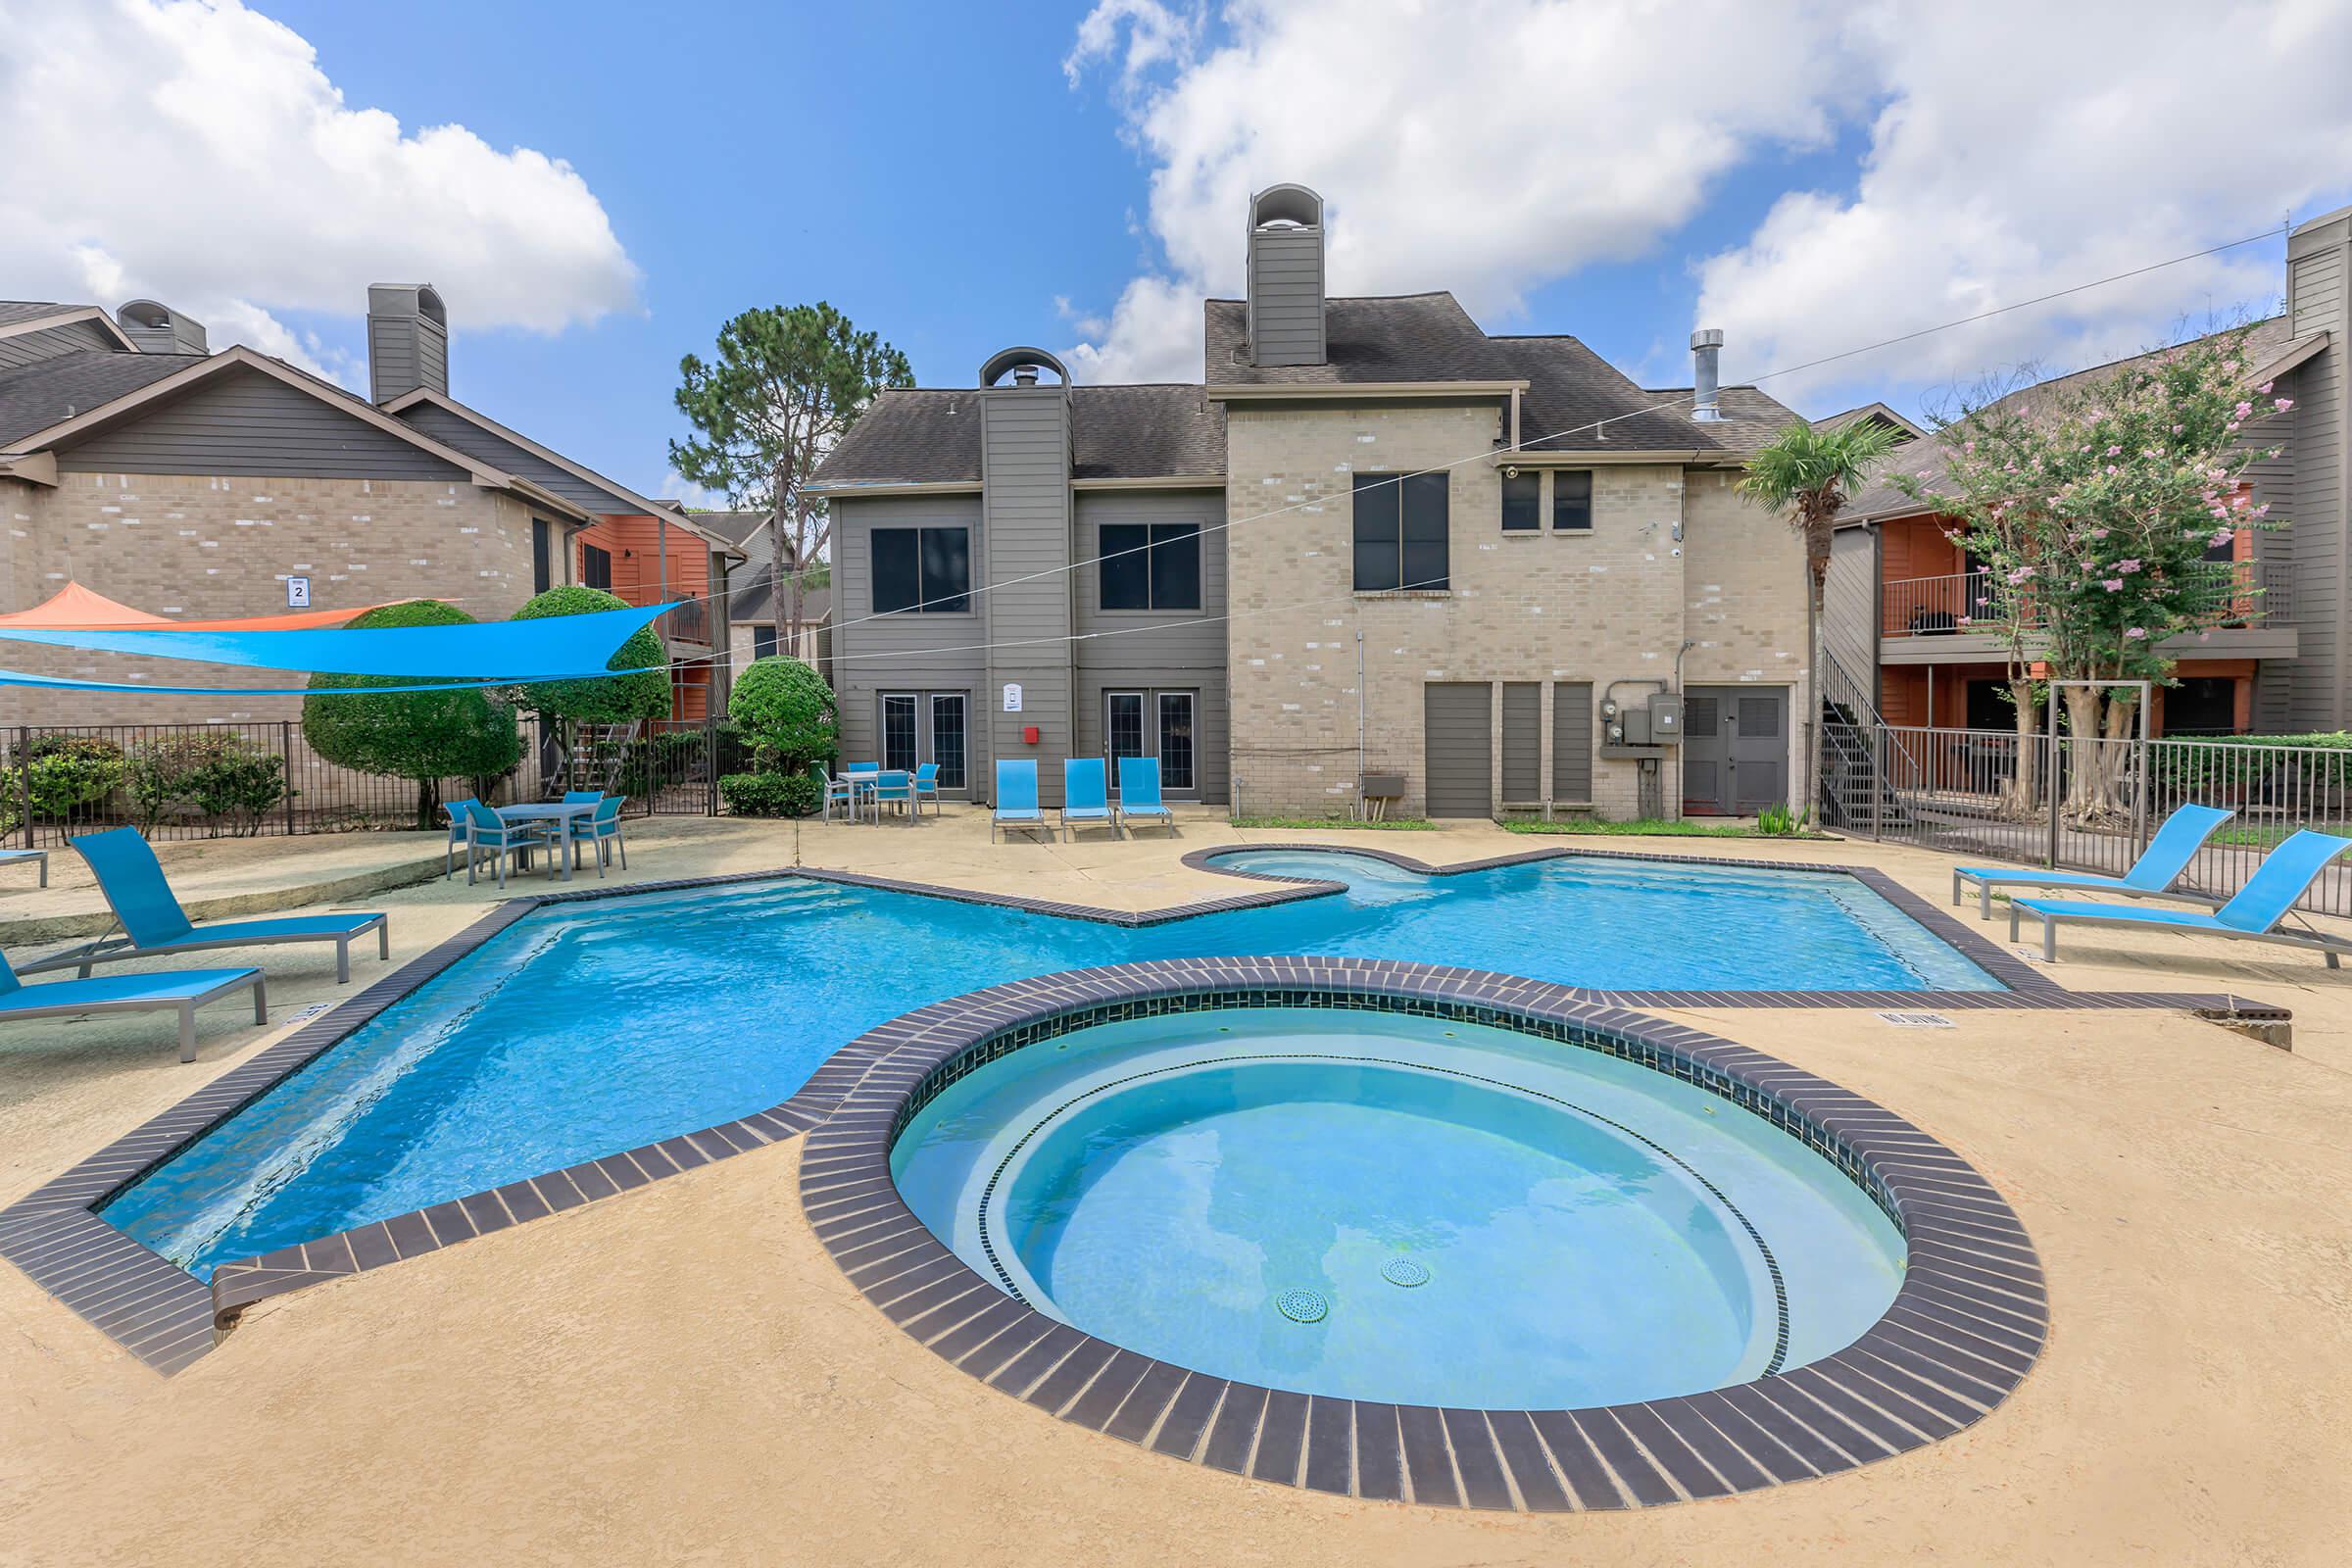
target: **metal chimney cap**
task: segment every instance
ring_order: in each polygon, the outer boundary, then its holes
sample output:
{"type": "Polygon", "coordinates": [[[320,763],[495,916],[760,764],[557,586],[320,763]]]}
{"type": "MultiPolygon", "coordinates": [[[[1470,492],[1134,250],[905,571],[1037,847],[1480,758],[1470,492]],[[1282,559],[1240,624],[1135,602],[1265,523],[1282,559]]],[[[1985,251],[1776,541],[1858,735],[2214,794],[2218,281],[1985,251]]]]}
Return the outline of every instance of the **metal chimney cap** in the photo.
{"type": "Polygon", "coordinates": [[[1725,338],[1724,332],[1720,329],[1707,328],[1693,331],[1690,339],[1690,348],[1695,350],[1719,348],[1723,345],[1725,338]]]}

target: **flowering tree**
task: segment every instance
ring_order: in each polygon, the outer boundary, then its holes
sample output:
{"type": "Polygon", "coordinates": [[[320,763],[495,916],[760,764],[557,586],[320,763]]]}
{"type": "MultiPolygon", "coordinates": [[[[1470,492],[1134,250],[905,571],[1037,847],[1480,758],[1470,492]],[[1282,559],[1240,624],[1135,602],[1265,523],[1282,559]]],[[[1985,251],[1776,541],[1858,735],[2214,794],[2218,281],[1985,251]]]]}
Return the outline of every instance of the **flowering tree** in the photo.
{"type": "MultiPolygon", "coordinates": [[[[1995,591],[1981,625],[2001,635],[2008,649],[2021,736],[2032,732],[2032,672],[2038,662],[2052,681],[2170,681],[2174,661],[2161,651],[2167,639],[2243,615],[2255,590],[2237,583],[2229,563],[2211,558],[2245,530],[2267,527],[2268,505],[2254,506],[2244,475],[2249,466],[2276,453],[2256,443],[2247,426],[2291,407],[2291,400],[2249,384],[2245,328],[2185,342],[2082,386],[2051,386],[1966,413],[1942,434],[1946,473],[1899,478],[1897,484],[1954,519],[1951,536],[1992,574],[1995,591]]],[[[2065,687],[2068,732],[2079,741],[2126,739],[2133,726],[2136,696],[2130,688],[2065,687]]],[[[2091,822],[2114,815],[2122,747],[2086,747],[2070,780],[2068,810],[2091,822]]]]}

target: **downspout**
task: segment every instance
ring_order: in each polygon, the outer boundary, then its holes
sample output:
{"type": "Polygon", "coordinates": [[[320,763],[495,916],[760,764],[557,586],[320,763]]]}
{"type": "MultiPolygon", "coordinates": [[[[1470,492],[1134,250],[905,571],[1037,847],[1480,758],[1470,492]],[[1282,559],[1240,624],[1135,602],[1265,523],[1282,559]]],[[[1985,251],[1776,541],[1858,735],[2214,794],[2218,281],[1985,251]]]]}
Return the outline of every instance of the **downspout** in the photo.
{"type": "Polygon", "coordinates": [[[1363,786],[1366,763],[1366,709],[1364,637],[1360,627],[1355,634],[1358,670],[1358,796],[1357,808],[1359,819],[1368,818],[1368,807],[1363,786]]]}
{"type": "MultiPolygon", "coordinates": [[[[1684,747],[1676,747],[1673,786],[1670,799],[1674,802],[1673,811],[1667,820],[1682,820],[1681,771],[1684,765],[1684,749],[1688,743],[1687,696],[1685,702],[1686,716],[1685,720],[1684,747]]],[[[1678,697],[1685,697],[1684,666],[1687,655],[1697,643],[1692,639],[1684,639],[1675,658],[1673,690],[1678,697]]],[[[1666,803],[1663,798],[1660,803],[1662,810],[1666,803]]]]}

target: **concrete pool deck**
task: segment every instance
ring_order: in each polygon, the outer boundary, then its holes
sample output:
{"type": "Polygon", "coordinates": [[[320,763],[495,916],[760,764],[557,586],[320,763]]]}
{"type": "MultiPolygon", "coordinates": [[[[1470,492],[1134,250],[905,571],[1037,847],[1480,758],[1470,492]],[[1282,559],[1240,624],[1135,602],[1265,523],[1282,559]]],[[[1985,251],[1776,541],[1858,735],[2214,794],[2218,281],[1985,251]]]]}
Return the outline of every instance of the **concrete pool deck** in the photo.
{"type": "MultiPolygon", "coordinates": [[[[2082,932],[2048,973],[2074,990],[2231,990],[2294,1009],[2294,1054],[2176,1014],[2061,1011],[1954,1013],[1952,1029],[1901,1029],[1856,1011],[1694,1009],[1664,1014],[1785,1058],[1906,1115],[1964,1154],[2010,1199],[2042,1253],[2052,1305],[2051,1341],[2035,1371],[1994,1416],[1957,1437],[1844,1477],[1625,1516],[1479,1516],[1322,1497],[1183,1466],[1025,1408],[943,1364],[862,1301],[811,1234],[797,1201],[799,1143],[759,1151],[620,1198],[255,1307],[219,1349],[170,1381],[146,1370],[10,1268],[0,1277],[0,1560],[106,1562],[228,1552],[244,1560],[513,1560],[1039,1561],[1084,1554],[1115,1560],[1458,1562],[1831,1559],[2316,1561],[2332,1557],[2352,1488],[2352,1419],[2331,1392],[2352,1378],[2352,981],[2304,955],[2242,962],[2243,948],[2082,932]]],[[[633,881],[807,865],[1137,910],[1232,893],[1235,882],[1182,865],[1183,853],[1223,843],[1332,840],[1338,833],[1240,831],[1205,815],[1135,841],[991,845],[979,812],[904,828],[679,821],[632,829],[633,881]]],[[[0,1202],[15,1198],[275,1040],[222,1010],[184,1068],[151,1019],[95,1019],[0,1035],[0,1202]]],[[[1360,834],[1363,843],[1443,864],[1556,845],[1875,866],[1940,905],[1947,860],[1856,843],[1527,838],[1470,824],[1438,832],[1360,834]]],[[[494,898],[458,880],[382,893],[399,961],[463,928],[494,898]]],[[[342,996],[325,956],[270,956],[273,1015],[342,996]]]]}

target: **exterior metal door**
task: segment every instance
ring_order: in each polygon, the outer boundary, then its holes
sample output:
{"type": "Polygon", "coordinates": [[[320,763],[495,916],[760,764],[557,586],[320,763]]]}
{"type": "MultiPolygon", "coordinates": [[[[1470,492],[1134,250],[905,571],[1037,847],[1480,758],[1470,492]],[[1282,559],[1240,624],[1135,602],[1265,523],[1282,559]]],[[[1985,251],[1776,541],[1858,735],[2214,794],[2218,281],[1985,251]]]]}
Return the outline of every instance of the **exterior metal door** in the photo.
{"type": "Polygon", "coordinates": [[[1492,688],[1486,683],[1432,683],[1425,685],[1425,738],[1428,814],[1434,817],[1493,817],[1492,688]]]}
{"type": "Polygon", "coordinates": [[[1786,688],[1741,686],[1738,687],[1692,687],[1687,692],[1683,790],[1685,813],[1748,815],[1788,801],[1788,694],[1786,688]]]}

